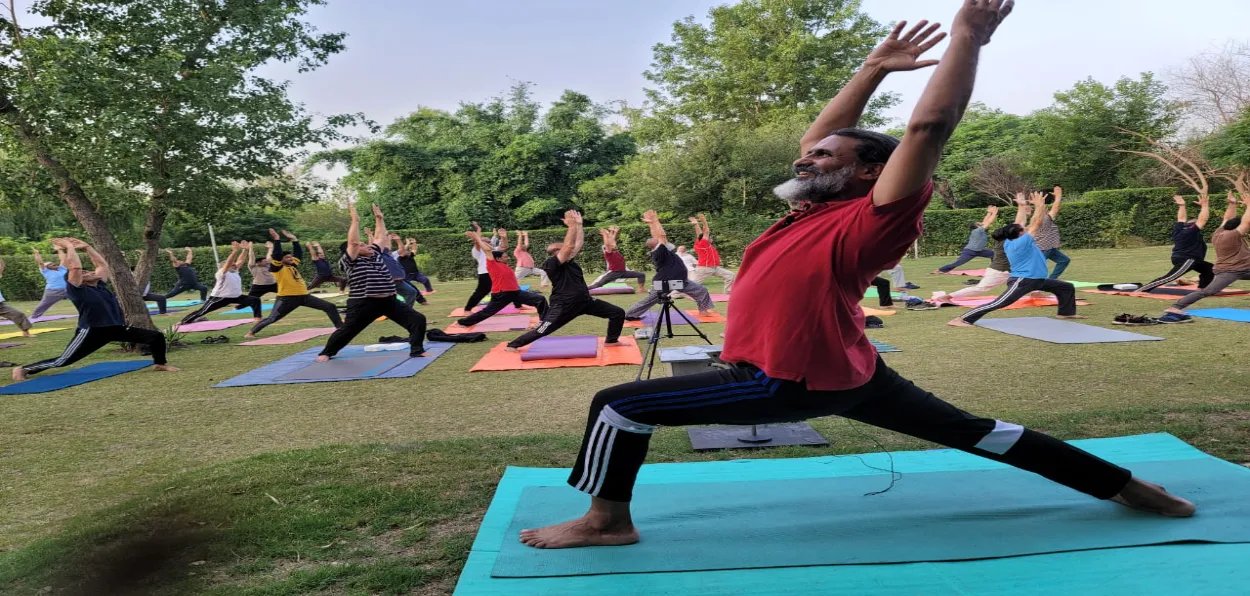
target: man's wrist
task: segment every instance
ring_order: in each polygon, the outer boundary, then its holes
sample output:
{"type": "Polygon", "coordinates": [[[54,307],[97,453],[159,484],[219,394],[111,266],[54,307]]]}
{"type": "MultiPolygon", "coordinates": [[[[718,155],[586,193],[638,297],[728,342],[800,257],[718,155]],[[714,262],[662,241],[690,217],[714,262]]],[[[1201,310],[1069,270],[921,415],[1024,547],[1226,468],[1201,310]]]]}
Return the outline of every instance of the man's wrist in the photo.
{"type": "Polygon", "coordinates": [[[866,61],[857,73],[857,76],[865,77],[869,80],[878,84],[884,80],[889,73],[888,71],[878,64],[871,63],[871,61],[866,61]]]}

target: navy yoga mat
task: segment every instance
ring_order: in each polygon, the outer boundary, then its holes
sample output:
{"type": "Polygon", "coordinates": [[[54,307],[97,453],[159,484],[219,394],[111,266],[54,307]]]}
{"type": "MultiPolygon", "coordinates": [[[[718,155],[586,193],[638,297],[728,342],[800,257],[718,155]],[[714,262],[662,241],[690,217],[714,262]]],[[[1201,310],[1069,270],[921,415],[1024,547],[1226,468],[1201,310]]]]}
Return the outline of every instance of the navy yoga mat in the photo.
{"type": "Polygon", "coordinates": [[[1157,341],[1163,338],[1087,325],[1071,321],[1041,317],[1022,317],[1024,318],[983,319],[975,325],[1013,335],[1059,344],[1077,344],[1145,341],[1157,341]]]}
{"type": "Polygon", "coordinates": [[[1241,322],[1250,322],[1250,310],[1233,308],[1213,308],[1209,309],[1205,309],[1187,310],[1186,312],[1191,315],[1204,318],[1241,322]]]}
{"type": "MultiPolygon", "coordinates": [[[[1201,501],[1200,515],[1186,519],[1165,518],[1092,498],[1028,472],[1011,469],[906,474],[888,493],[871,495],[890,483],[888,475],[782,480],[644,485],[635,490],[632,506],[634,522],[646,538],[640,544],[624,547],[548,550],[533,549],[513,540],[504,542],[491,575],[495,577],[538,577],[806,566],[958,561],[1184,542],[1250,543],[1250,508],[1244,507],[1244,496],[1250,493],[1250,470],[1212,458],[1182,461],[1134,463],[1133,472],[1201,501]]],[[[526,487],[507,535],[567,520],[585,509],[587,495],[567,487],[526,487]]]]}
{"type": "Polygon", "coordinates": [[[20,382],[0,387],[0,395],[13,395],[43,393],[75,386],[145,368],[153,364],[151,360],[130,360],[127,361],[101,362],[58,373],[48,373],[20,382]]]}
{"type": "MultiPolygon", "coordinates": [[[[322,347],[312,347],[288,357],[261,367],[217,384],[215,388],[278,384],[401,378],[413,377],[455,344],[445,342],[425,342],[427,356],[422,358],[412,358],[404,360],[397,365],[379,374],[365,377],[357,376],[337,378],[313,378],[305,379],[283,378],[312,364],[322,347]]],[[[355,358],[372,358],[386,353],[364,352],[364,346],[355,345],[346,347],[334,359],[341,360],[355,358]]],[[[399,352],[395,357],[407,357],[407,352],[399,352]]]]}

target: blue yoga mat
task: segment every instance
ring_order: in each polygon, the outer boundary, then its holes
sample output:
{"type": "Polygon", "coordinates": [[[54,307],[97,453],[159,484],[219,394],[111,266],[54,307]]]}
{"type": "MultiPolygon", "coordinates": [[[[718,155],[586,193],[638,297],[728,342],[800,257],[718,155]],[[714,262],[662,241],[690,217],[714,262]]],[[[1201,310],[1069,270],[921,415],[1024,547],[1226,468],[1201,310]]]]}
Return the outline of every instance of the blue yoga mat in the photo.
{"type": "MultiPolygon", "coordinates": [[[[219,314],[228,315],[235,315],[252,314],[252,309],[248,307],[219,312],[219,314]]],[[[264,303],[261,307],[262,313],[272,310],[274,303],[264,303]]]]}
{"type": "MultiPolygon", "coordinates": [[[[279,379],[284,376],[305,368],[314,362],[322,347],[313,347],[267,365],[214,385],[215,388],[282,384],[401,378],[412,377],[422,370],[455,344],[445,342],[426,342],[425,346],[428,356],[424,358],[409,359],[378,375],[364,377],[301,379],[279,379]]],[[[380,353],[363,351],[364,346],[347,346],[334,358],[341,359],[364,357],[377,357],[380,353]]]]}
{"type": "Polygon", "coordinates": [[[1213,308],[1209,309],[1205,309],[1187,310],[1186,312],[1191,315],[1204,318],[1241,322],[1250,322],[1250,309],[1224,308],[1213,308]]]}
{"type": "Polygon", "coordinates": [[[870,339],[870,343],[876,348],[879,353],[884,353],[901,352],[902,350],[874,339],[870,339]]]}
{"type": "MultiPolygon", "coordinates": [[[[511,525],[528,487],[559,487],[579,498],[560,519],[578,515],[586,508],[587,498],[565,485],[568,469],[509,468],[500,483],[457,584],[456,594],[464,596],[593,593],[601,595],[668,594],[1106,594],[1241,594],[1250,578],[1250,544],[1175,544],[938,563],[903,563],[891,565],[825,565],[734,569],[516,578],[490,577],[517,538],[511,525]]],[[[881,491],[890,479],[865,466],[888,467],[886,454],[867,454],[856,458],[841,456],[794,459],[752,460],[646,465],[638,476],[638,496],[658,485],[721,484],[784,480],[877,479],[866,486],[881,491]]],[[[1250,473],[1243,468],[1211,457],[1169,435],[1160,434],[1072,442],[1078,446],[1136,471],[1195,468],[1214,470],[1222,479],[1250,473]]],[[[862,497],[834,487],[835,494],[858,501],[898,497],[909,482],[914,492],[925,487],[917,478],[932,472],[965,472],[1010,470],[1004,465],[953,450],[893,453],[893,465],[905,475],[894,489],[878,497],[862,497]]],[[[751,547],[744,534],[732,532],[739,516],[759,516],[750,510],[721,510],[716,514],[726,519],[718,546],[691,532],[682,546],[672,549],[672,558],[702,560],[704,552],[751,547]]],[[[1193,495],[1200,508],[1198,516],[1189,520],[1159,520],[1080,496],[1076,497],[1098,513],[1091,521],[1127,515],[1132,521],[1198,523],[1203,516],[1216,517],[1217,501],[1242,498],[1202,481],[1201,494],[1193,495]]],[[[1032,531],[1051,538],[1060,534],[1047,528],[1049,517],[1068,507],[1062,503],[1015,511],[1034,521],[1026,535],[992,532],[986,537],[1008,548],[1032,539],[1032,531]]],[[[962,505],[961,513],[973,513],[1011,498],[1022,504],[1015,483],[995,486],[962,505]]],[[[656,526],[639,523],[644,542],[631,547],[575,549],[610,560],[618,552],[657,541],[656,526]]],[[[850,517],[856,510],[824,503],[819,510],[830,516],[850,517]]],[[[865,539],[880,544],[890,542],[867,529],[865,539]]],[[[918,536],[920,542],[948,541],[947,536],[918,536]]],[[[701,522],[688,502],[686,522],[701,522]]],[[[931,502],[929,493],[916,506],[922,511],[931,502]]],[[[777,526],[778,533],[799,532],[788,526],[777,526]]],[[[795,552],[802,550],[788,542],[781,550],[795,552]]],[[[1168,482],[1169,488],[1181,493],[1190,490],[1168,482]]],[[[700,510],[714,506],[701,498],[700,510]]],[[[1015,516],[1003,512],[1008,523],[1015,516]]],[[[1080,534],[1095,533],[1078,527],[1080,534]]],[[[641,502],[634,513],[642,514],[641,502]]]]}
{"type": "Polygon", "coordinates": [[[151,360],[130,360],[126,361],[102,362],[63,372],[32,377],[25,381],[11,384],[0,388],[0,395],[14,395],[44,393],[75,386],[145,368],[153,364],[151,360]]]}
{"type": "MultiPolygon", "coordinates": [[[[175,300],[167,301],[166,304],[167,308],[180,307],[187,307],[201,305],[203,301],[192,299],[190,300],[175,300]]],[[[151,308],[156,308],[156,303],[148,302],[147,305],[151,308]]]]}

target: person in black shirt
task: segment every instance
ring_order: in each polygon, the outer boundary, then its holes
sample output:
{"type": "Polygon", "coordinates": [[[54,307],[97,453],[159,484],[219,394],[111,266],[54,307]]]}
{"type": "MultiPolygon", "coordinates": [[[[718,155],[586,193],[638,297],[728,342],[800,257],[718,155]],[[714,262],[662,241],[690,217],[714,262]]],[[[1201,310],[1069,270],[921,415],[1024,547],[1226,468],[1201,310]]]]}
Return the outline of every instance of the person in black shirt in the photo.
{"type": "Polygon", "coordinates": [[[383,260],[381,243],[389,241],[381,209],[373,204],[375,224],[369,245],[360,240],[359,217],[354,203],[349,205],[351,222],[346,242],[341,245],[340,267],[348,277],[349,294],[345,322],[328,339],[326,345],[317,358],[318,362],[327,362],[374,321],[383,316],[405,328],[409,332],[410,356],[414,358],[425,356],[424,342],[427,320],[422,314],[399,302],[393,276],[383,260]]]}
{"type": "Polygon", "coordinates": [[[1200,207],[1199,216],[1193,220],[1188,220],[1185,199],[1178,195],[1173,197],[1173,201],[1178,205],[1177,221],[1174,225],[1171,236],[1174,242],[1174,246],[1171,257],[1173,267],[1168,273],[1142,286],[1136,292],[1141,293],[1149,292],[1161,286],[1175,281],[1188,271],[1193,270],[1199,273],[1199,289],[1205,288],[1214,278],[1213,264],[1205,260],[1207,245],[1202,232],[1209,218],[1209,197],[1202,194],[1197,202],[1200,207]]]}
{"type": "Polygon", "coordinates": [[[12,369],[12,378],[16,381],[23,381],[29,376],[49,369],[73,364],[109,343],[120,342],[146,344],[151,348],[155,370],[173,372],[179,370],[167,364],[165,335],[157,331],[127,326],[117,299],[106,285],[110,272],[104,257],[91,246],[77,238],[58,238],[51,240],[54,246],[64,248],[61,265],[67,270],[66,295],[79,312],[78,328],[73,338],[60,356],[12,369]],[[94,271],[84,271],[77,249],[85,249],[95,265],[94,271]]]}
{"type": "Polygon", "coordinates": [[[414,238],[406,238],[401,247],[400,247],[398,260],[405,271],[407,280],[422,284],[425,288],[425,293],[430,293],[434,292],[430,279],[421,272],[416,262],[415,255],[418,248],[418,244],[414,238]]]}
{"type": "MultiPolygon", "coordinates": [[[[673,245],[668,243],[666,234],[656,212],[649,209],[643,216],[642,220],[649,225],[651,237],[645,242],[656,270],[654,281],[681,281],[683,287],[676,291],[695,299],[700,315],[707,316],[714,315],[714,305],[709,292],[704,286],[688,279],[689,272],[681,258],[675,253],[673,245]]],[[[626,309],[626,320],[639,320],[643,314],[660,302],[660,291],[653,289],[646,296],[626,309]]]]}
{"type": "Polygon", "coordinates": [[[334,275],[333,271],[325,255],[324,250],[318,242],[307,242],[310,249],[310,256],[312,257],[316,275],[312,281],[307,285],[308,289],[314,289],[327,282],[333,283],[338,285],[340,291],[345,287],[347,280],[334,275]]]}
{"type": "Polygon", "coordinates": [[[191,266],[194,254],[190,248],[185,248],[185,260],[178,260],[170,249],[165,249],[178,275],[178,279],[175,285],[164,297],[168,300],[185,291],[194,289],[199,291],[201,301],[206,300],[209,288],[198,281],[198,275],[195,269],[191,266]]]}
{"type": "Polygon", "coordinates": [[[565,213],[564,222],[568,229],[563,243],[552,243],[547,248],[548,258],[542,267],[551,281],[552,290],[546,314],[541,318],[538,326],[515,339],[507,345],[506,349],[511,352],[553,333],[582,314],[609,319],[605,342],[607,346],[620,345],[619,339],[625,320],[625,311],[614,304],[591,297],[584,278],[583,271],[574,259],[581,251],[584,241],[583,221],[581,214],[574,210],[570,210],[565,213]]]}

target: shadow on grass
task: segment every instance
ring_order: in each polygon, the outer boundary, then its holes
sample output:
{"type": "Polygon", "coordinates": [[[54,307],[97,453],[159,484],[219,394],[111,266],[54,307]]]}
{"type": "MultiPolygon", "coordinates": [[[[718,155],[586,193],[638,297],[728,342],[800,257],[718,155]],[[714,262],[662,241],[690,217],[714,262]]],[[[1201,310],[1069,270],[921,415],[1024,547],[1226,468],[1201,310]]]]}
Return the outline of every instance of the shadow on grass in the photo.
{"type": "MultiPolygon", "coordinates": [[[[182,474],[119,506],[74,519],[58,535],[0,556],[0,591],[24,594],[200,594],[287,595],[323,593],[432,594],[451,592],[497,482],[506,466],[565,467],[577,453],[579,436],[532,436],[454,440],[402,445],[331,446],[258,456],[182,474]]],[[[1217,455],[1241,463],[1250,460],[1250,405],[1231,407],[1198,406],[1182,409],[1130,409],[1069,415],[1033,415],[1017,421],[1067,439],[1167,431],[1217,455]]],[[[683,429],[662,429],[654,438],[650,461],[687,461],[830,455],[933,447],[908,438],[837,419],[819,419],[812,423],[834,441],[834,447],[691,453],[683,429]]]]}

